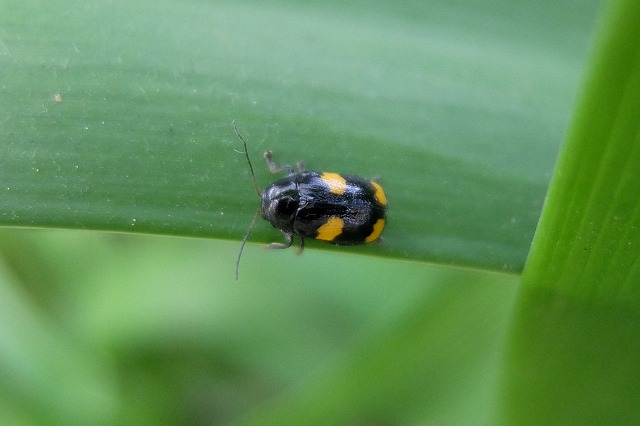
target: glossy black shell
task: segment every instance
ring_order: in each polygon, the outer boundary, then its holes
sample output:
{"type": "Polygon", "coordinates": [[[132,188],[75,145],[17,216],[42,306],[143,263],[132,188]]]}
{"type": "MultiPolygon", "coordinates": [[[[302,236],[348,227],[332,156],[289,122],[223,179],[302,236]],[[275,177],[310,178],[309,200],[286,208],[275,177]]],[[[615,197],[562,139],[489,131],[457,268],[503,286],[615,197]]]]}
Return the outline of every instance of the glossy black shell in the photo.
{"type": "Polygon", "coordinates": [[[374,234],[376,239],[382,228],[374,231],[374,225],[384,227],[386,207],[386,199],[381,200],[376,196],[383,191],[370,181],[354,176],[331,174],[345,180],[346,187],[338,194],[329,187],[324,173],[312,172],[291,173],[275,182],[263,191],[261,197],[261,216],[286,235],[290,242],[291,235],[297,235],[301,238],[318,238],[318,230],[332,218],[340,218],[343,223],[342,231],[330,240],[323,237],[329,243],[341,245],[355,245],[365,243],[374,234]]]}

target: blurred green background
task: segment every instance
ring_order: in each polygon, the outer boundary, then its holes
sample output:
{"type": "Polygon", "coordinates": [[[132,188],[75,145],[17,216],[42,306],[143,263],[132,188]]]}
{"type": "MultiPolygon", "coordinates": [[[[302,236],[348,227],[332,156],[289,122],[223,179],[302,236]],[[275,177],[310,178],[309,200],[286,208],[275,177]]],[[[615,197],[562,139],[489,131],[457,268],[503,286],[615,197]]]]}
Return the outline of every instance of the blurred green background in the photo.
{"type": "MultiPolygon", "coordinates": [[[[67,1],[56,4],[7,0],[0,5],[0,222],[0,353],[0,424],[329,424],[344,425],[493,424],[508,407],[504,393],[523,370],[509,359],[521,338],[513,322],[532,313],[517,304],[522,272],[589,56],[600,6],[598,1],[521,3],[509,1],[347,2],[67,1]],[[341,248],[311,243],[304,252],[262,250],[260,244],[281,239],[277,232],[259,221],[243,256],[238,283],[233,275],[239,243],[258,204],[231,120],[245,133],[261,187],[273,180],[260,161],[261,151],[273,149],[279,162],[305,161],[310,168],[381,177],[389,199],[389,224],[383,246],[341,248]]],[[[502,424],[519,424],[517,413],[501,419],[502,424]]]]}
{"type": "MultiPolygon", "coordinates": [[[[269,411],[304,393],[325,395],[308,410],[300,409],[287,423],[367,424],[371,422],[412,423],[425,418],[441,418],[451,422],[474,422],[479,414],[488,414],[490,390],[495,384],[502,339],[519,280],[515,277],[404,262],[373,261],[365,257],[310,250],[303,255],[250,248],[239,283],[233,282],[233,264],[239,244],[163,237],[128,236],[65,231],[5,231],[1,234],[4,257],[2,281],[2,326],[3,420],[11,424],[106,421],[154,424],[224,424],[250,412],[269,411]],[[284,271],[298,271],[299,277],[284,278],[284,271]],[[467,408],[460,412],[461,400],[467,408]]],[[[268,414],[257,414],[261,418],[248,423],[268,423],[268,414]]]]}

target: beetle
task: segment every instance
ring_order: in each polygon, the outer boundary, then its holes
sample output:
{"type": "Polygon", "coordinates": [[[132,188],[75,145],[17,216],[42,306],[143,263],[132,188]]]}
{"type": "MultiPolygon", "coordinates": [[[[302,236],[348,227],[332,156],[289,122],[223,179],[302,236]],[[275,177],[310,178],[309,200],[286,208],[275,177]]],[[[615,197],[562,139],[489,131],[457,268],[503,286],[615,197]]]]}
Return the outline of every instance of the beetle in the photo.
{"type": "Polygon", "coordinates": [[[355,176],[329,172],[306,171],[302,162],[298,163],[296,169],[288,164],[279,165],[274,162],[271,151],[267,151],[263,154],[269,169],[273,174],[286,170],[286,176],[274,182],[263,191],[259,190],[245,140],[233,121],[234,130],[244,146],[244,151],[251,173],[256,193],[261,198],[261,205],[242,241],[236,265],[236,281],[241,256],[245,245],[259,215],[284,234],[285,242],[267,244],[266,248],[280,249],[289,248],[292,244],[294,234],[300,241],[299,252],[303,251],[305,238],[311,238],[338,245],[357,245],[370,243],[379,239],[385,226],[387,202],[385,192],[376,179],[368,180],[355,176]]]}

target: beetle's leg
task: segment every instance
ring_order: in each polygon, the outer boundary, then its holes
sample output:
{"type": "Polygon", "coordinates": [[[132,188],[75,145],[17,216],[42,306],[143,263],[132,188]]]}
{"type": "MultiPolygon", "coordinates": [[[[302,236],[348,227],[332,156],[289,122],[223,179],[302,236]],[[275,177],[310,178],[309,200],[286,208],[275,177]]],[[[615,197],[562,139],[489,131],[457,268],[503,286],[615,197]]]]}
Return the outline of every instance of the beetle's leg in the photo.
{"type": "Polygon", "coordinates": [[[299,234],[299,239],[300,243],[299,247],[297,251],[297,254],[301,254],[303,252],[304,248],[304,238],[300,235],[299,234]]]}
{"type": "Polygon", "coordinates": [[[278,164],[273,161],[272,155],[272,151],[266,151],[263,155],[266,161],[267,166],[272,173],[277,173],[285,169],[289,174],[293,173],[293,166],[286,164],[278,164]]]}
{"type": "MultiPolygon", "coordinates": [[[[283,170],[286,170],[288,174],[292,174],[294,171],[294,167],[288,164],[278,164],[273,160],[272,151],[266,151],[263,155],[266,161],[267,166],[272,173],[277,173],[283,170]]],[[[295,170],[299,173],[305,171],[305,166],[303,161],[296,162],[295,170]]]]}
{"type": "Polygon", "coordinates": [[[270,249],[285,249],[290,247],[292,243],[292,234],[283,232],[284,237],[286,242],[284,243],[271,243],[264,246],[265,248],[270,249]]]}

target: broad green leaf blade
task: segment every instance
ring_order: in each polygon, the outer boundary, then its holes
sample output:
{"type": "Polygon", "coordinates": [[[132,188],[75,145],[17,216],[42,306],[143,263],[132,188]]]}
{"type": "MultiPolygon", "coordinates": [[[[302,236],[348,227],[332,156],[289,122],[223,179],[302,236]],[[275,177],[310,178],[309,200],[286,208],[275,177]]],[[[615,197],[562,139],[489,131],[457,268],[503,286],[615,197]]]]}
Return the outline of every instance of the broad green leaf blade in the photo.
{"type": "MultiPolygon", "coordinates": [[[[272,149],[280,162],[304,160],[310,168],[382,178],[391,204],[384,246],[352,249],[365,253],[519,271],[528,251],[557,148],[563,132],[597,2],[520,5],[510,1],[461,5],[447,1],[419,2],[400,8],[392,1],[335,4],[320,2],[268,2],[246,5],[235,2],[167,1],[51,2],[7,0],[2,4],[0,43],[0,224],[10,226],[64,227],[240,239],[258,205],[239,143],[230,127],[234,118],[250,142],[249,150],[256,163],[265,149],[272,149]]],[[[266,223],[260,223],[251,240],[265,242],[280,238],[266,223]]],[[[264,187],[275,178],[256,164],[258,182],[264,187]]]]}
{"type": "Polygon", "coordinates": [[[530,256],[523,275],[523,288],[512,343],[503,409],[508,424],[637,424],[640,420],[640,338],[640,122],[640,1],[619,0],[610,5],[596,47],[593,65],[588,73],[584,90],[555,173],[530,256]]]}

